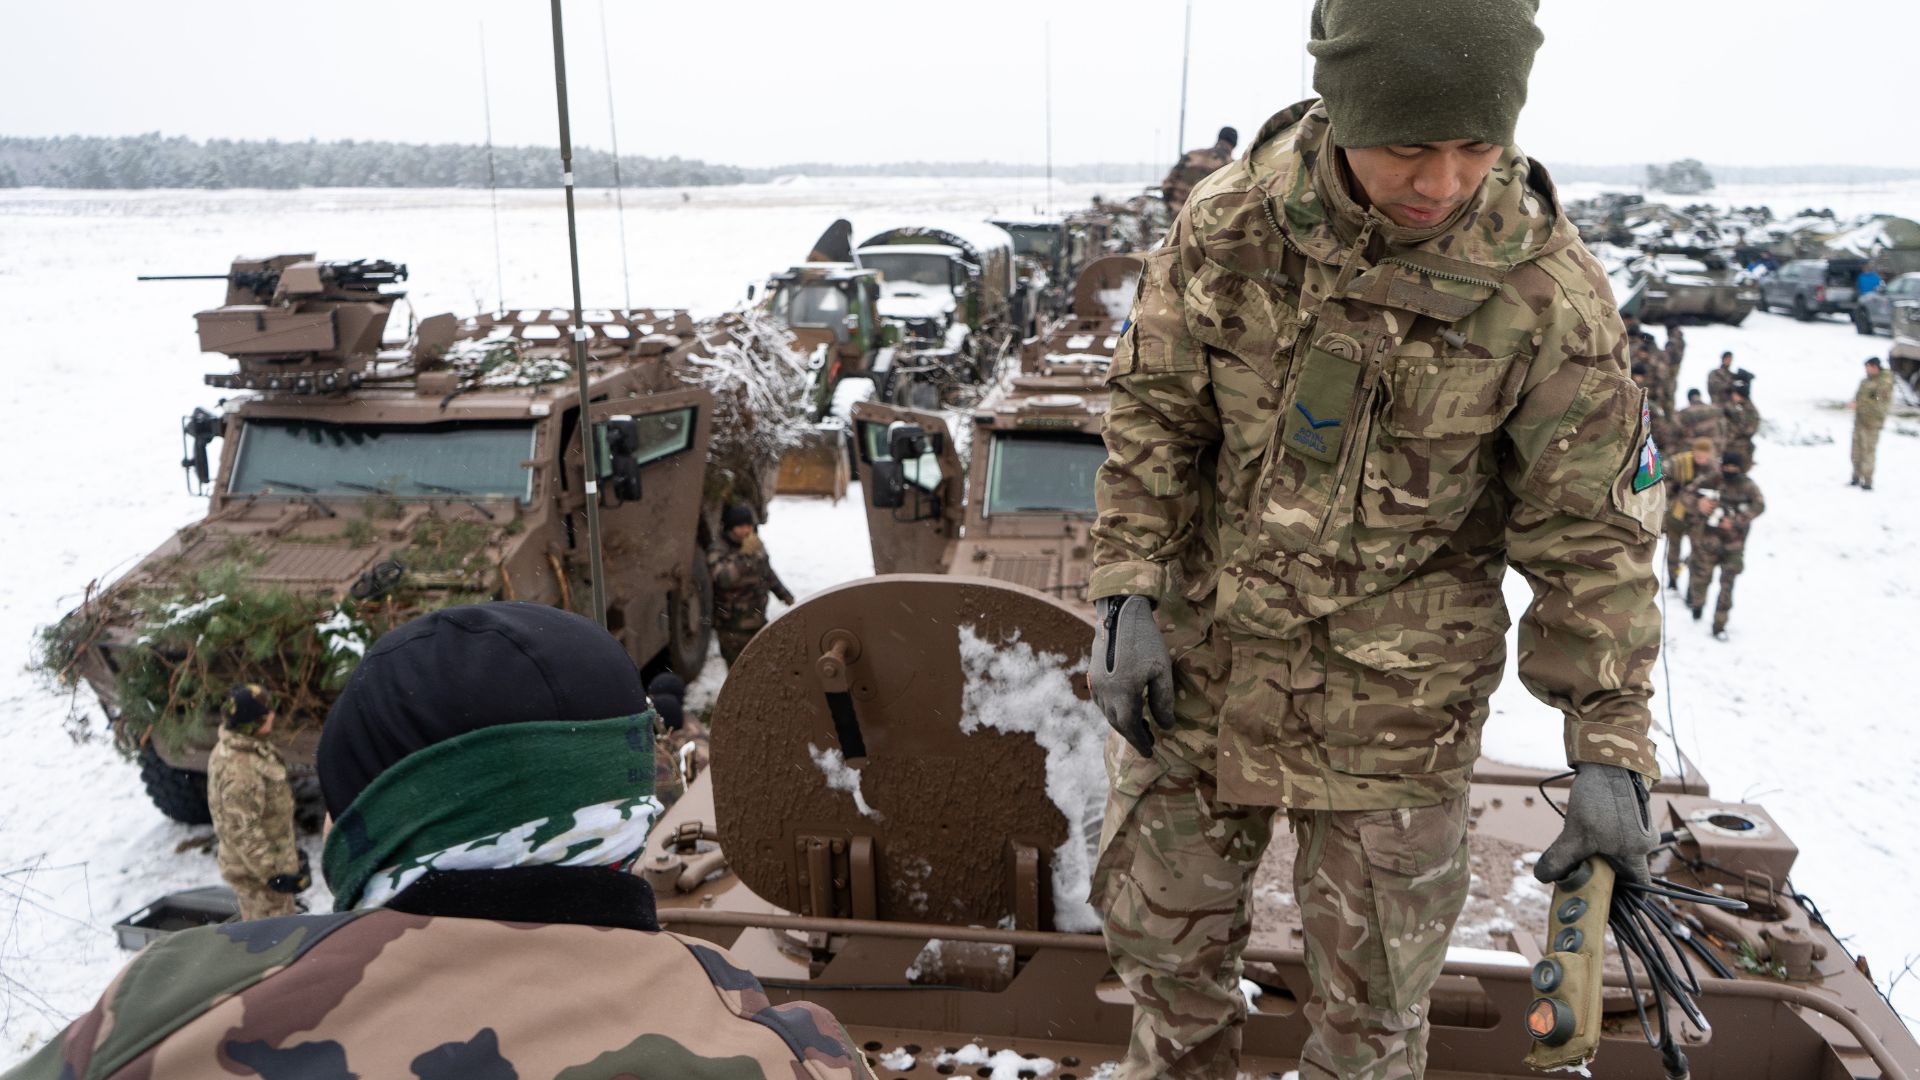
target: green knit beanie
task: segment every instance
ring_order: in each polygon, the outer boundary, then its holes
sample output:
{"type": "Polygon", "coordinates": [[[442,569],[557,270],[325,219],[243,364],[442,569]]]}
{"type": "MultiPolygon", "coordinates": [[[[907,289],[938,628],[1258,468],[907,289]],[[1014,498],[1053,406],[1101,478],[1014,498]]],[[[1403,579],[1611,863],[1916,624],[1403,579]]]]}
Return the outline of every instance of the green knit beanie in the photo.
{"type": "Polygon", "coordinates": [[[1466,138],[1511,147],[1532,63],[1543,36],[1533,21],[1539,0],[1316,0],[1308,49],[1316,61],[1314,86],[1327,104],[1334,144],[1350,148],[1415,144],[1466,138]]]}

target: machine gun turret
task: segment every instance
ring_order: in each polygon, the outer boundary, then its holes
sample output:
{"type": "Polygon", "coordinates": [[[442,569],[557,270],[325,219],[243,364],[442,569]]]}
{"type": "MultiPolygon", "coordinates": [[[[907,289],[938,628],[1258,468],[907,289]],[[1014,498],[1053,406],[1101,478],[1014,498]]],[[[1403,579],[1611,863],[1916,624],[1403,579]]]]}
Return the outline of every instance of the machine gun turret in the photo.
{"type": "Polygon", "coordinates": [[[391,305],[405,294],[384,288],[407,279],[406,265],[383,260],[318,261],[309,253],[236,260],[225,275],[149,275],[139,280],[225,280],[229,285],[223,306],[196,314],[202,351],[223,353],[238,361],[239,372],[207,374],[205,382],[214,387],[284,393],[327,393],[348,390],[361,384],[367,365],[378,350],[391,305]]]}

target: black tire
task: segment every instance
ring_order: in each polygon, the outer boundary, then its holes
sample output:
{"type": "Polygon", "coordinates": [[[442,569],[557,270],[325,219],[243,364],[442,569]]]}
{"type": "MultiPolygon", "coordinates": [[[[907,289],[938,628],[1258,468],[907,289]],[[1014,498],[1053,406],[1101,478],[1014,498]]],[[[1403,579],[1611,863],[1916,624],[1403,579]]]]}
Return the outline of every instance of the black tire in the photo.
{"type": "Polygon", "coordinates": [[[150,743],[142,745],[139,756],[141,778],[151,801],[168,818],[187,825],[209,825],[212,821],[207,789],[207,775],[203,772],[176,768],[166,763],[150,743]]]}
{"type": "Polygon", "coordinates": [[[1863,336],[1871,336],[1875,333],[1870,314],[1863,308],[1855,308],[1852,314],[1852,319],[1857,333],[1863,336]]]}
{"type": "Polygon", "coordinates": [[[691,586],[684,595],[678,590],[669,595],[668,610],[670,625],[666,659],[670,669],[690,684],[697,679],[707,659],[713,632],[712,625],[713,589],[710,575],[703,553],[696,552],[692,565],[690,578],[691,586]]]}
{"type": "Polygon", "coordinates": [[[1813,320],[1813,313],[1803,295],[1795,295],[1792,305],[1792,315],[1796,320],[1804,322],[1813,320]]]}

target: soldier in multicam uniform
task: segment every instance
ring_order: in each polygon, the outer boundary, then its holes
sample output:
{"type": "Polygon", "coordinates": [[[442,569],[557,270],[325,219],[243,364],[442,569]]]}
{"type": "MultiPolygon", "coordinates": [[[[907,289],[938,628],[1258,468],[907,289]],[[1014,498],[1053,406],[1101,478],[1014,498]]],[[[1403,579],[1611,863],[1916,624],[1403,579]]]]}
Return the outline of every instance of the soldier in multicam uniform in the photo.
{"type": "Polygon", "coordinates": [[[1735,581],[1744,568],[1744,550],[1752,521],[1765,511],[1765,501],[1759,488],[1746,473],[1746,463],[1737,452],[1724,453],[1720,473],[1699,477],[1684,497],[1691,533],[1691,552],[1689,560],[1688,604],[1695,622],[1701,619],[1714,570],[1719,570],[1720,588],[1712,626],[1714,637],[1725,641],[1725,628],[1733,602],[1735,581]]]}
{"type": "Polygon", "coordinates": [[[1671,420],[1673,416],[1673,398],[1676,388],[1673,382],[1666,354],[1645,338],[1629,339],[1630,362],[1636,366],[1644,366],[1646,373],[1645,385],[1652,417],[1657,425],[1671,420]]]}
{"type": "Polygon", "coordinates": [[[1869,358],[1865,363],[1866,373],[1849,407],[1856,412],[1852,444],[1852,461],[1853,477],[1849,484],[1871,491],[1877,456],[1877,443],[1893,397],[1894,389],[1892,372],[1883,369],[1879,358],[1869,358]]]}
{"type": "Polygon", "coordinates": [[[1679,386],[1680,374],[1685,353],[1685,339],[1681,328],[1676,324],[1669,324],[1667,328],[1667,340],[1663,352],[1667,365],[1670,381],[1669,385],[1675,387],[1679,386]]]}
{"type": "Polygon", "coordinates": [[[1688,405],[1679,412],[1676,417],[1683,438],[1689,442],[1699,438],[1709,438],[1713,443],[1717,453],[1725,451],[1727,437],[1724,413],[1720,408],[1703,402],[1699,389],[1690,389],[1687,393],[1688,405]]]}
{"type": "Polygon", "coordinates": [[[1722,406],[1727,437],[1727,449],[1738,454],[1750,469],[1754,461],[1754,440],[1763,422],[1758,409],[1750,400],[1750,382],[1737,378],[1729,391],[1727,402],[1722,406]]]}
{"type": "Polygon", "coordinates": [[[1237,987],[1253,877],[1281,807],[1298,846],[1293,872],[1313,986],[1301,1077],[1420,1077],[1426,1061],[1426,1001],[1469,886],[1466,795],[1489,699],[1504,667],[1507,615],[1499,584],[1510,562],[1531,580],[1537,599],[1523,619],[1522,681],[1565,714],[1567,758],[1577,767],[1566,829],[1535,868],[1547,880],[1599,852],[1642,880],[1650,847],[1644,784],[1657,774],[1647,706],[1660,636],[1653,561],[1663,503],[1643,392],[1634,385],[1604,270],[1580,244],[1544,173],[1510,144],[1538,35],[1532,0],[1476,0],[1428,8],[1389,0],[1325,0],[1314,13],[1317,100],[1291,106],[1267,122],[1248,154],[1198,186],[1163,246],[1147,254],[1130,326],[1112,363],[1090,594],[1097,607],[1092,693],[1116,733],[1107,744],[1111,790],[1094,885],[1110,956],[1134,1000],[1132,1038],[1118,1077],[1232,1077],[1247,1006],[1237,987]],[[1473,65],[1430,62],[1468,52],[1473,65]]]}
{"type": "Polygon", "coordinates": [[[208,764],[208,798],[218,844],[217,859],[222,877],[235,892],[243,920],[294,914],[298,896],[308,883],[307,861],[296,840],[294,799],[283,760],[265,736],[272,731],[276,716],[265,688],[250,683],[232,688],[223,707],[223,723],[208,764]]]}
{"type": "Polygon", "coordinates": [[[442,610],[392,631],[371,647],[329,717],[317,756],[321,785],[335,822],[324,861],[337,912],[204,927],[173,934],[142,952],[89,1012],[6,1079],[175,1080],[206,1077],[557,1078],[683,1077],[872,1080],[862,1054],[827,1010],[804,1002],[775,1005],[755,977],[715,944],[659,930],[652,891],[630,868],[660,807],[652,795],[652,720],[637,672],[621,645],[588,620],[544,605],[505,602],[442,610]]]}
{"type": "Polygon", "coordinates": [[[1709,372],[1706,381],[1708,399],[1711,404],[1724,406],[1728,400],[1736,377],[1732,367],[1734,355],[1731,351],[1726,351],[1721,354],[1719,366],[1709,372]]]}
{"type": "Polygon", "coordinates": [[[762,541],[758,538],[754,512],[750,506],[735,503],[723,512],[724,546],[709,553],[709,569],[714,592],[714,624],[722,656],[730,667],[754,636],[767,624],[766,611],[770,592],[790,606],[795,600],[772,568],[762,541]]]}
{"type": "Polygon", "coordinates": [[[1169,172],[1162,183],[1161,189],[1170,213],[1176,215],[1180,212],[1194,187],[1208,176],[1231,162],[1238,139],[1237,130],[1230,126],[1221,128],[1215,145],[1187,151],[1169,172]]]}
{"type": "Polygon", "coordinates": [[[1664,462],[1664,475],[1668,496],[1663,528],[1666,547],[1667,584],[1669,589],[1677,590],[1680,570],[1684,560],[1683,547],[1689,536],[1692,524],[1687,500],[1696,482],[1710,473],[1713,468],[1715,449],[1711,439],[1700,438],[1693,441],[1687,453],[1675,455],[1664,462]]]}

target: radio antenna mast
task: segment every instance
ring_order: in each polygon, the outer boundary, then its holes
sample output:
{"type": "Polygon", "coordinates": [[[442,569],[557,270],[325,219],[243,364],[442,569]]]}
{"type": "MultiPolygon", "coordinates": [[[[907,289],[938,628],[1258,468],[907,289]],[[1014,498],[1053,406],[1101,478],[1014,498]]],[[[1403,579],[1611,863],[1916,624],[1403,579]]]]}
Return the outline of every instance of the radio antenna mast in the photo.
{"type": "Polygon", "coordinates": [[[588,531],[592,616],[603,629],[607,626],[603,559],[601,545],[598,489],[600,456],[598,442],[590,417],[590,385],[586,342],[588,335],[583,318],[577,235],[577,224],[561,0],[550,0],[562,171],[567,216],[572,290],[572,351],[577,377],[579,420],[576,427],[581,440],[584,477],[583,487],[588,531]]]}
{"type": "Polygon", "coordinates": [[[632,311],[627,239],[624,217],[624,200],[617,132],[613,83],[605,15],[605,1],[601,0],[599,7],[600,27],[602,34],[603,65],[606,75],[610,131],[613,159],[613,175],[623,272],[624,311],[632,311]]]}
{"type": "Polygon", "coordinates": [[[1183,35],[1183,46],[1180,109],[1178,126],[1177,144],[1173,151],[1176,159],[1185,153],[1186,145],[1184,131],[1187,110],[1188,78],[1190,54],[1192,0],[1187,0],[1185,7],[1185,27],[1183,35]]]}
{"type": "Polygon", "coordinates": [[[490,92],[484,20],[479,25],[486,141],[486,148],[493,235],[496,260],[496,313],[504,311],[504,275],[498,211],[497,178],[491,125],[490,92]]]}
{"type": "Polygon", "coordinates": [[[1045,75],[1045,114],[1046,188],[1046,207],[1049,214],[1053,212],[1053,186],[1051,84],[1051,20],[1045,23],[1044,37],[1045,49],[1044,71],[1045,75]]]}

